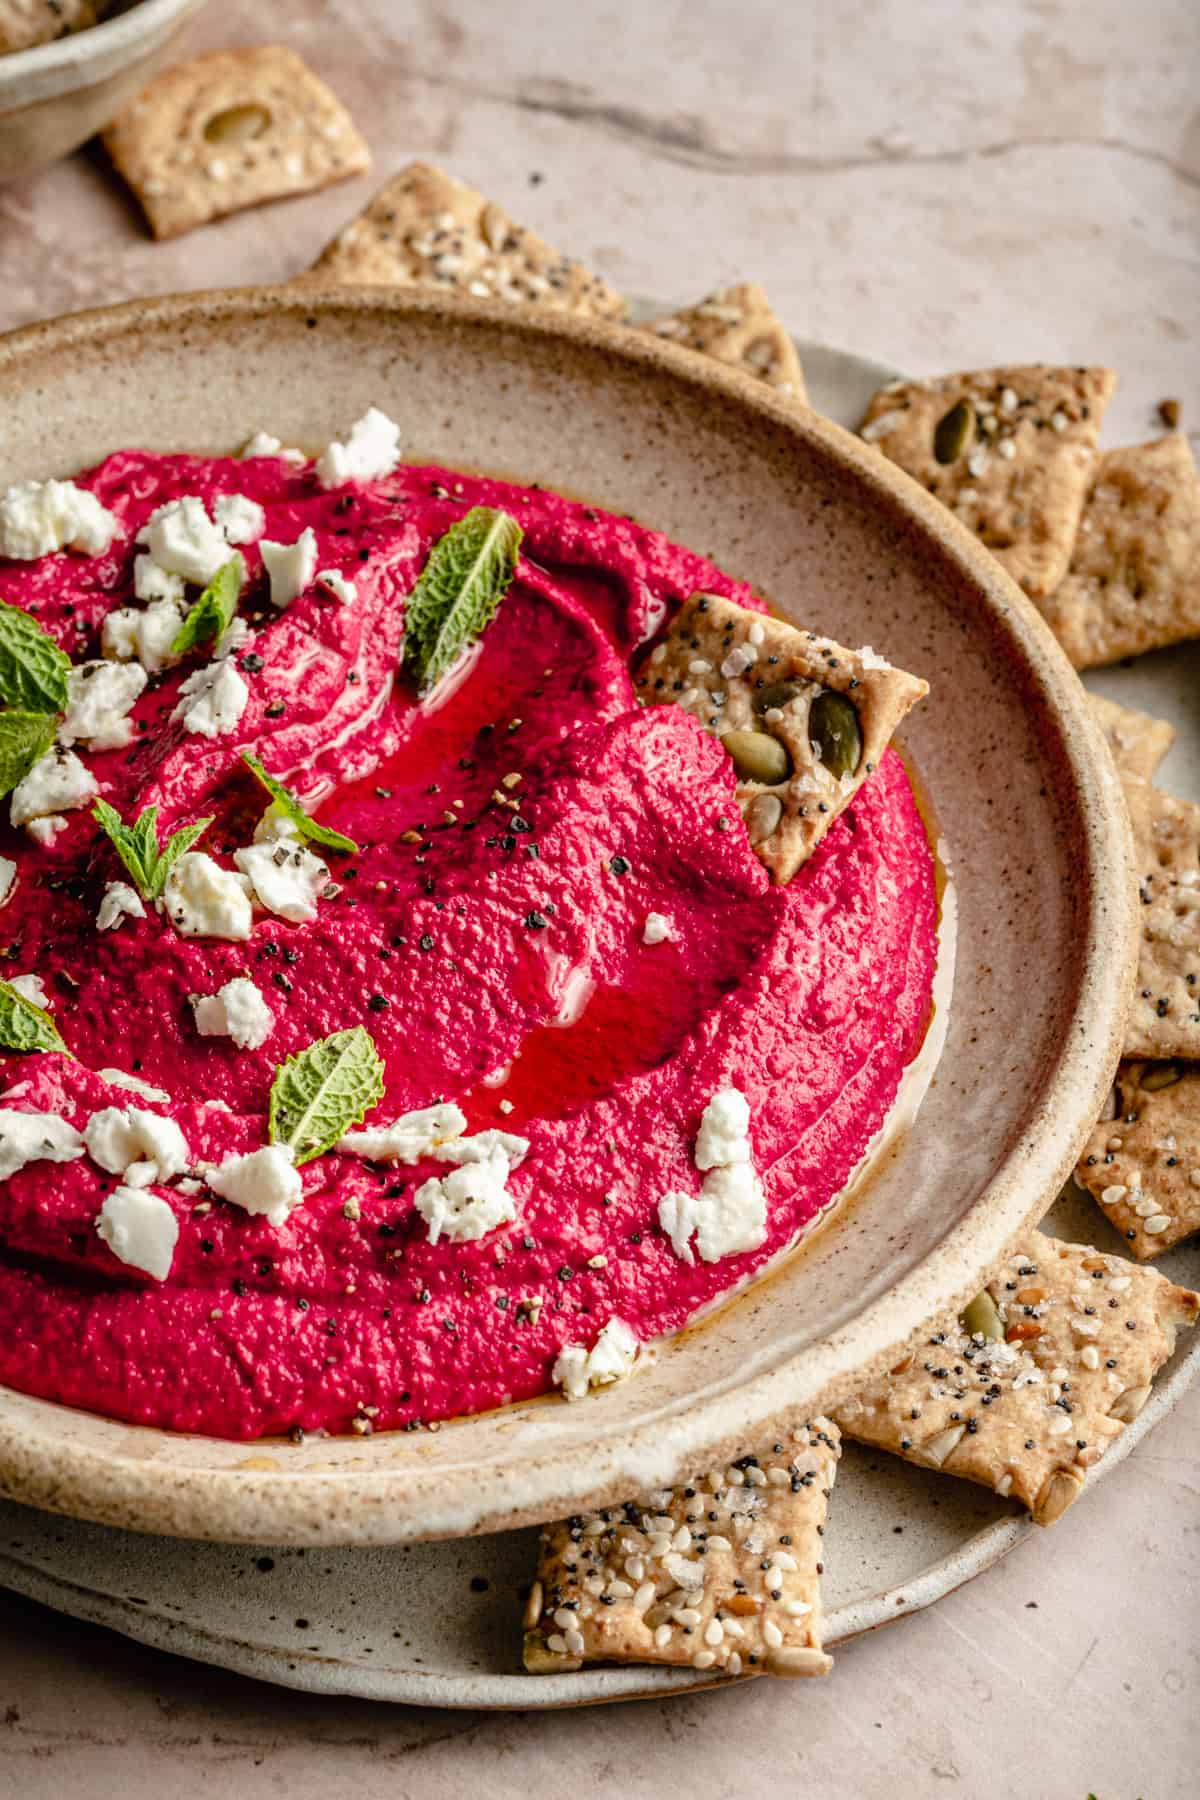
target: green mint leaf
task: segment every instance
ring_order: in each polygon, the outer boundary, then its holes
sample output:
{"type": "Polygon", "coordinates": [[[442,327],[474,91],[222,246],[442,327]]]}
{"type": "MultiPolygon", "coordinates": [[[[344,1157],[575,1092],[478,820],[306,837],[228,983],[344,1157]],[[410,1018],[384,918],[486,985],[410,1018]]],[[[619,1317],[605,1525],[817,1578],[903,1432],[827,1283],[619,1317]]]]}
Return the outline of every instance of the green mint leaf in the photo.
{"type": "Polygon", "coordinates": [[[523,532],[518,522],[502,511],[480,506],[472,509],[437,541],[407,602],[403,662],[420,690],[427,693],[455,662],[462,651],[480,635],[495,614],[512,580],[523,532]]]}
{"type": "Polygon", "coordinates": [[[359,854],[359,847],[354,840],[316,821],[307,813],[291,790],[267,771],[261,761],[252,753],[243,751],[240,757],[272,798],[276,808],[294,823],[301,836],[332,850],[354,855],[359,854]]]}
{"type": "Polygon", "coordinates": [[[245,566],[239,553],[223,564],[190,609],[171,646],[171,655],[184,655],[201,643],[213,638],[218,638],[227,630],[236,612],[245,566]]]}
{"type": "Polygon", "coordinates": [[[108,802],[98,800],[91,815],[106,834],[143,898],[153,901],[161,897],[170,870],[181,855],[193,845],[213,821],[211,814],[173,833],[160,852],[157,831],[158,807],[153,805],[144,809],[131,828],[108,802]]]}
{"type": "Polygon", "coordinates": [[[278,1066],[271,1089],[269,1108],[269,1141],[291,1147],[299,1166],[329,1150],[349,1128],[359,1123],[384,1094],[383,1066],[373,1039],[363,1026],[356,1026],[319,1040],[278,1066]]]}
{"type": "Polygon", "coordinates": [[[67,676],[71,666],[70,659],[32,617],[21,609],[0,602],[0,698],[6,705],[31,712],[56,713],[65,711],[68,703],[67,676]]]}
{"type": "Polygon", "coordinates": [[[213,822],[214,815],[208,815],[189,825],[181,828],[171,835],[156,858],[146,897],[154,901],[161,897],[169,874],[179,858],[191,848],[213,822]]]}
{"type": "Polygon", "coordinates": [[[20,1053],[39,1051],[69,1053],[53,1021],[47,1012],[30,1002],[6,981],[0,980],[0,1046],[20,1053]]]}
{"type": "Polygon", "coordinates": [[[0,796],[7,794],[20,782],[40,758],[48,752],[54,742],[57,720],[53,713],[18,711],[0,712],[0,796]]]}

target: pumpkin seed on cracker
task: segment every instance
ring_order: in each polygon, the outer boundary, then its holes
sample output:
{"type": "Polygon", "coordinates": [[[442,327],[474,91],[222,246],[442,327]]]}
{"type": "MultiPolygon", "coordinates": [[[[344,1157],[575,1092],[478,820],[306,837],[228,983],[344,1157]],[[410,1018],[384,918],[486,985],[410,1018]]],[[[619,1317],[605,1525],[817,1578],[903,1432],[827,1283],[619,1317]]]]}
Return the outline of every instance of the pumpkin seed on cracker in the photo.
{"type": "Polygon", "coordinates": [[[1075,1171],[1077,1182],[1090,1192],[1136,1258],[1147,1261],[1200,1230],[1200,1064],[1130,1061],[1121,1063],[1116,1077],[1114,1116],[1096,1124],[1075,1171]]]}
{"type": "Polygon", "coordinates": [[[868,647],[857,651],[715,595],[693,594],[635,675],[635,691],[644,704],[678,703],[727,746],[738,777],[737,797],[753,847],[776,881],[787,884],[877,765],[898,722],[929,689],[925,682],[891,666],[868,647]]]}
{"type": "Polygon", "coordinates": [[[806,402],[806,390],[800,360],[792,338],[774,312],[761,285],[744,283],[714,292],[695,305],[648,322],[642,329],[743,370],[800,402],[806,402]]]}
{"type": "Polygon", "coordinates": [[[1120,773],[1150,781],[1174,742],[1175,730],[1169,722],[1117,703],[1103,696],[1090,694],[1088,698],[1091,710],[1104,733],[1112,756],[1120,773]]]}
{"type": "Polygon", "coordinates": [[[591,1662],[642,1663],[681,1666],[732,1676],[759,1673],[789,1677],[826,1674],[832,1662],[821,1646],[822,1533],[840,1451],[839,1434],[827,1419],[817,1418],[762,1450],[679,1486],[542,1528],[537,1575],[525,1613],[525,1667],[535,1674],[569,1671],[591,1662]]]}
{"type": "Polygon", "coordinates": [[[1200,805],[1170,795],[1131,775],[1123,784],[1132,822],[1142,935],[1134,999],[1126,1030],[1125,1053],[1128,1057],[1200,1059],[1200,805]]]}
{"type": "Polygon", "coordinates": [[[962,373],[924,381],[895,381],[872,397],[859,433],[912,475],[972,529],[1030,595],[1038,597],[1051,593],[1065,577],[1095,459],[1099,426],[1117,379],[1109,369],[1030,365],[962,373]]]}
{"type": "Polygon", "coordinates": [[[1052,1524],[1081,1493],[1087,1472],[1144,1405],[1154,1376],[1173,1352],[1177,1330],[1196,1321],[1200,1296],[1124,1259],[1064,1243],[1034,1230],[990,1277],[983,1288],[1004,1330],[1000,1341],[981,1328],[981,1314],[936,1319],[905,1348],[888,1374],[869,1384],[832,1414],[845,1436],[978,1483],[1025,1504],[1038,1524],[1052,1524]]]}

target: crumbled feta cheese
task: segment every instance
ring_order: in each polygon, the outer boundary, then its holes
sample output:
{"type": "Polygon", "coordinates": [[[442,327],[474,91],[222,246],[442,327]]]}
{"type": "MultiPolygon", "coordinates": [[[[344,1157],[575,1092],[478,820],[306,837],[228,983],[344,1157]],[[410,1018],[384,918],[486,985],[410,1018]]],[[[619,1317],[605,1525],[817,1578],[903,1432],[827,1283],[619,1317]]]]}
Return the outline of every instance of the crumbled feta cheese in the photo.
{"type": "Polygon", "coordinates": [[[250,938],[253,922],[251,902],[244,879],[219,865],[206,852],[188,851],[179,858],[167,878],[162,905],[175,928],[183,936],[211,937],[239,941],[250,938]]]}
{"type": "Polygon", "coordinates": [[[669,1237],[676,1255],[689,1266],[694,1262],[691,1246],[693,1235],[702,1261],[711,1262],[760,1247],[766,1237],[766,1203],[762,1187],[753,1168],[745,1162],[712,1169],[706,1176],[698,1196],[672,1191],[661,1198],[658,1210],[660,1224],[669,1237]]]}
{"type": "Polygon", "coordinates": [[[284,447],[280,439],[269,433],[259,430],[244,444],[239,454],[242,459],[257,457],[279,459],[297,465],[303,464],[307,459],[300,449],[284,447]]]}
{"type": "Polygon", "coordinates": [[[0,1108],[0,1181],[6,1180],[30,1163],[41,1160],[65,1163],[83,1155],[84,1143],[76,1129],[65,1120],[52,1113],[22,1111],[9,1108],[0,1108]]]}
{"type": "Polygon", "coordinates": [[[511,1168],[517,1167],[528,1153],[530,1147],[528,1139],[496,1129],[488,1129],[469,1136],[460,1136],[443,1142],[432,1149],[431,1154],[439,1160],[462,1165],[486,1161],[498,1154],[503,1156],[511,1168]]]}
{"type": "Polygon", "coordinates": [[[858,653],[863,669],[870,671],[888,671],[893,667],[889,662],[873,650],[871,646],[867,645],[861,647],[858,653]]]}
{"type": "Polygon", "coordinates": [[[651,946],[659,944],[670,939],[673,935],[671,920],[665,915],[653,911],[647,914],[644,924],[642,936],[643,943],[651,946]]]}
{"type": "Polygon", "coordinates": [[[67,480],[27,481],[10,486],[0,497],[0,556],[21,560],[33,560],[45,554],[68,548],[91,555],[106,552],[121,529],[118,521],[92,493],[67,480]]]}
{"type": "Polygon", "coordinates": [[[429,1226],[429,1243],[436,1244],[442,1236],[453,1242],[475,1241],[516,1217],[516,1202],[505,1186],[510,1171],[507,1156],[497,1151],[486,1161],[465,1164],[444,1177],[428,1179],[416,1191],[413,1204],[429,1226]]]}
{"type": "Polygon", "coordinates": [[[723,1088],[713,1095],[703,1113],[694,1154],[695,1166],[702,1171],[735,1163],[745,1163],[751,1161],[751,1150],[748,1136],[750,1109],[745,1095],[735,1088],[723,1088]]]}
{"type": "Polygon", "coordinates": [[[82,740],[94,751],[124,748],[134,737],[134,723],[127,715],[145,688],[148,674],[139,664],[94,660],[73,667],[68,675],[68,706],[59,729],[59,741],[68,745],[82,740]]]}
{"type": "Polygon", "coordinates": [[[204,500],[197,495],[183,495],[168,501],[156,509],[138,535],[138,542],[145,544],[156,563],[163,569],[199,586],[206,586],[229,557],[229,546],[222,530],[209,516],[204,500]]]}
{"type": "Polygon", "coordinates": [[[125,917],[145,918],[145,908],[141,898],[135,889],[125,882],[113,881],[107,884],[98,910],[96,923],[99,931],[118,928],[125,917]]]}
{"type": "Polygon", "coordinates": [[[239,494],[219,496],[214,505],[215,519],[229,545],[244,545],[260,538],[265,528],[265,512],[261,505],[249,497],[239,494]]]}
{"type": "Polygon", "coordinates": [[[163,1104],[169,1104],[170,1096],[166,1090],[160,1089],[132,1074],[113,1068],[103,1068],[97,1071],[100,1077],[112,1085],[137,1094],[146,1099],[163,1104]]]}
{"type": "Polygon", "coordinates": [[[231,659],[219,659],[193,672],[180,686],[178,703],[172,715],[173,719],[182,721],[185,731],[212,739],[231,732],[240,721],[249,699],[248,685],[231,659]]]}
{"type": "Polygon", "coordinates": [[[135,557],[134,570],[134,589],[136,597],[146,602],[169,600],[181,605],[184,599],[185,583],[182,575],[163,570],[149,553],[140,553],[135,557]]]}
{"type": "Polygon", "coordinates": [[[354,583],[345,577],[340,571],[329,569],[317,571],[316,580],[339,601],[344,604],[353,603],[357,598],[357,589],[354,583]]]}
{"type": "Polygon", "coordinates": [[[216,994],[207,996],[193,995],[191,999],[197,1030],[201,1036],[228,1036],[241,1049],[256,1049],[264,1043],[274,1029],[275,1015],[252,980],[245,977],[235,977],[223,985],[216,994]]]}
{"type": "Polygon", "coordinates": [[[49,1006],[49,998],[45,990],[43,979],[39,974],[31,972],[8,977],[8,985],[12,988],[24,999],[33,1005],[44,1010],[49,1006]]]}
{"type": "Polygon", "coordinates": [[[0,855],[0,906],[4,905],[10,897],[14,887],[17,875],[17,864],[10,859],[0,855]]]}
{"type": "Polygon", "coordinates": [[[291,545],[263,538],[259,546],[263,562],[270,579],[270,597],[273,604],[282,610],[292,603],[313,580],[316,569],[318,550],[315,534],[311,527],[306,527],[291,545]]]}
{"type": "Polygon", "coordinates": [[[248,1153],[232,1156],[206,1175],[208,1186],[219,1195],[251,1214],[265,1216],[272,1226],[282,1226],[290,1213],[303,1202],[304,1196],[301,1178],[294,1165],[294,1153],[287,1145],[270,1145],[248,1153]]]}
{"type": "Polygon", "coordinates": [[[460,1138],[467,1125],[465,1114],[454,1103],[443,1103],[402,1115],[389,1125],[369,1127],[345,1134],[335,1147],[340,1151],[360,1156],[369,1161],[413,1164],[437,1152],[440,1146],[451,1140],[460,1138]]]}
{"type": "Polygon", "coordinates": [[[56,747],[41,757],[13,791],[10,806],[11,824],[17,826],[82,807],[99,795],[99,787],[93,775],[72,751],[56,747]]]}
{"type": "Polygon", "coordinates": [[[100,1109],[88,1120],[82,1135],[91,1158],[108,1172],[125,1175],[137,1164],[153,1165],[150,1181],[167,1182],[187,1169],[190,1159],[188,1146],[180,1128],[173,1120],[139,1107],[131,1106],[124,1109],[113,1107],[100,1109]]]}
{"type": "Polygon", "coordinates": [[[316,917],[317,903],[329,880],[329,867],[297,840],[281,837],[277,841],[253,844],[235,852],[234,860],[249,881],[255,898],[263,908],[293,923],[307,923],[316,917]]]}
{"type": "Polygon", "coordinates": [[[568,1401],[581,1400],[594,1388],[615,1383],[632,1373],[641,1346],[631,1328],[620,1318],[613,1316],[601,1330],[591,1352],[580,1345],[567,1345],[560,1352],[552,1371],[553,1382],[562,1387],[568,1401]]]}
{"type": "Polygon", "coordinates": [[[51,815],[31,820],[26,827],[27,835],[42,847],[50,846],[59,833],[66,828],[68,821],[62,815],[51,815]]]}
{"type": "Polygon", "coordinates": [[[125,607],[115,609],[107,614],[101,627],[101,647],[104,657],[119,662],[136,661],[151,675],[175,664],[182,659],[171,648],[184,622],[185,612],[181,603],[168,597],[154,600],[143,610],[125,607]]]}
{"type": "Polygon", "coordinates": [[[331,441],[318,459],[316,465],[317,474],[322,486],[331,487],[350,480],[372,480],[389,474],[398,462],[399,427],[378,408],[370,407],[366,413],[352,425],[347,442],[331,441]]]}
{"type": "Polygon", "coordinates": [[[117,1187],[104,1201],[96,1221],[97,1233],[119,1260],[162,1281],[169,1276],[179,1233],[178,1221],[170,1205],[161,1197],[136,1188],[123,1185],[117,1187]]]}

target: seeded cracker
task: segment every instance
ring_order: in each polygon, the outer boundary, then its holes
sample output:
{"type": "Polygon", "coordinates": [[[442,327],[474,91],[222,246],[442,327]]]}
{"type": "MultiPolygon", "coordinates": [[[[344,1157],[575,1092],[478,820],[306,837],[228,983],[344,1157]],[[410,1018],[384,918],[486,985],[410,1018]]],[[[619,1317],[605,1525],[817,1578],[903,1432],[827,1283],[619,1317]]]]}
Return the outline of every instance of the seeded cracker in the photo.
{"type": "Polygon", "coordinates": [[[538,1570],[526,1614],[525,1665],[532,1673],[569,1672],[588,1662],[666,1664],[735,1675],[757,1672],[790,1677],[826,1674],[832,1665],[821,1647],[820,1583],[823,1527],[840,1451],[838,1432],[820,1417],[758,1457],[746,1456],[689,1484],[542,1528],[538,1570]]]}
{"type": "Polygon", "coordinates": [[[341,102],[292,51],[276,46],[216,53],[179,64],[158,76],[104,134],[103,140],[116,168],[136,193],[156,238],[170,238],[238,209],[310,191],[363,172],[371,164],[368,148],[341,102]]]}
{"type": "Polygon", "coordinates": [[[0,0],[0,55],[20,51],[93,27],[108,8],[104,0],[13,0],[0,0]]]}
{"type": "Polygon", "coordinates": [[[1000,1339],[968,1334],[957,1317],[948,1314],[920,1335],[889,1374],[833,1413],[844,1435],[1013,1496],[1029,1508],[1036,1523],[1051,1525],[1080,1494],[1089,1468],[1144,1406],[1154,1375],[1172,1354],[1177,1328],[1196,1322],[1200,1296],[1122,1259],[1031,1232],[1015,1254],[993,1274],[985,1290],[1000,1339]]]}
{"type": "Polygon", "coordinates": [[[926,682],[892,667],[868,648],[856,651],[713,595],[695,594],[687,601],[664,638],[641,665],[634,682],[643,703],[678,703],[727,744],[739,775],[737,796],[755,852],[780,884],[787,884],[877,765],[899,720],[929,691],[926,682]],[[764,779],[752,778],[753,767],[760,766],[764,779]]]}
{"type": "Polygon", "coordinates": [[[1178,434],[1104,453],[1086,499],[1067,576],[1042,608],[1053,630],[1077,669],[1099,665],[1200,636],[1200,481],[1187,439],[1178,434]]]}
{"type": "Polygon", "coordinates": [[[1076,1179],[1094,1198],[1137,1258],[1147,1261],[1200,1230],[1200,1068],[1172,1062],[1149,1063],[1124,1061],[1117,1072],[1115,1116],[1097,1123],[1076,1170],[1076,1179]]]}
{"type": "Polygon", "coordinates": [[[364,212],[348,223],[323,251],[310,274],[335,282],[432,287],[511,302],[533,304],[586,317],[622,318],[626,309],[623,299],[599,277],[511,220],[504,209],[436,167],[413,161],[381,188],[364,212]]]}
{"type": "Polygon", "coordinates": [[[1175,729],[1169,722],[1121,705],[1102,696],[1089,694],[1090,707],[1104,733],[1119,773],[1150,781],[1175,740],[1175,729]]]}
{"type": "Polygon", "coordinates": [[[963,521],[1031,596],[1042,597],[1056,589],[1066,574],[1087,489],[1093,473],[1099,425],[1117,382],[1114,373],[1102,368],[1062,368],[1036,365],[957,374],[925,382],[895,382],[873,396],[859,433],[919,481],[963,521]]]}
{"type": "Polygon", "coordinates": [[[739,368],[801,403],[807,400],[804,378],[794,341],[774,313],[761,286],[747,282],[712,294],[696,305],[648,323],[643,329],[739,368]]]}
{"type": "Polygon", "coordinates": [[[1200,806],[1172,796],[1137,778],[1126,778],[1124,787],[1133,827],[1142,932],[1135,996],[1127,1027],[1126,1056],[1200,1058],[1200,806]]]}

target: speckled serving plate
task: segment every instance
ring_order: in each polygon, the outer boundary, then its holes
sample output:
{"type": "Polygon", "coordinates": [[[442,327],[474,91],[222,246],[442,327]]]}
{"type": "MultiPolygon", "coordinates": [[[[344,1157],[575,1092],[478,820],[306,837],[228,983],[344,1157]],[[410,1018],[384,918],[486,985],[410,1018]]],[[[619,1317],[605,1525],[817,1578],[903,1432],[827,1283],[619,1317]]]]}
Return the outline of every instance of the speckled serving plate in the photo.
{"type": "MultiPolygon", "coordinates": [[[[937,1307],[966,1300],[987,1267],[1058,1190],[1108,1089],[1132,975],[1135,924],[1124,806],[1077,680],[1030,606],[966,531],[870,447],[751,381],[651,337],[565,319],[538,320],[437,297],[276,289],[150,301],[35,327],[0,341],[6,412],[0,479],[71,470],[122,443],[223,450],[264,425],[291,441],[319,445],[374,400],[401,420],[406,451],[542,480],[647,519],[758,582],[779,609],[855,642],[871,642],[930,679],[934,692],[903,734],[952,851],[958,902],[957,962],[945,1055],[917,1117],[862,1192],[767,1280],[661,1350],[635,1378],[571,1408],[553,1400],[449,1424],[438,1433],[243,1445],[132,1428],[0,1390],[0,1495],[119,1528],[256,1545],[393,1544],[510,1529],[651,1488],[736,1453],[770,1423],[789,1424],[844,1395],[937,1307]]],[[[807,352],[816,402],[851,418],[879,372],[840,362],[838,399],[825,382],[834,362],[807,352]]]]}

